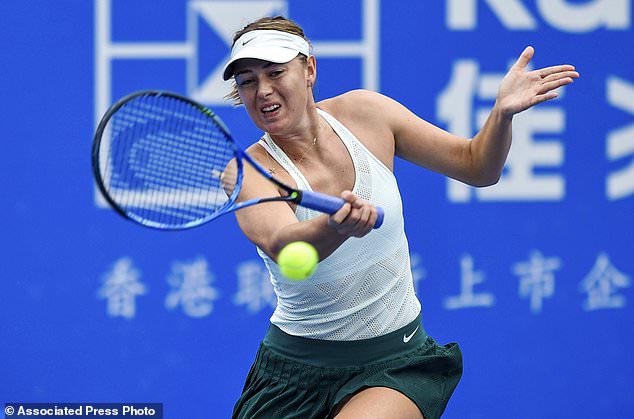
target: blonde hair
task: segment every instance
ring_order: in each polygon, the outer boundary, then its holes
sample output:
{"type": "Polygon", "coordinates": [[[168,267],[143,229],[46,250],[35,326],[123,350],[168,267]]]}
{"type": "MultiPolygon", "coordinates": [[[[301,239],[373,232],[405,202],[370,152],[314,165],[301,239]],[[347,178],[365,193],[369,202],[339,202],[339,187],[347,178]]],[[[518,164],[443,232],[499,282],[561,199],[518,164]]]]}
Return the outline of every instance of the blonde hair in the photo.
{"type": "MultiPolygon", "coordinates": [[[[232,47],[239,38],[246,33],[256,30],[274,30],[283,31],[301,37],[310,43],[303,30],[297,23],[283,16],[276,16],[274,17],[264,17],[250,23],[240,30],[235,33],[233,40],[232,47]]],[[[232,85],[232,89],[225,97],[225,99],[232,101],[235,106],[241,105],[242,103],[239,96],[237,85],[234,80],[232,85]]],[[[307,61],[307,57],[300,53],[300,58],[306,65],[307,61]]]]}

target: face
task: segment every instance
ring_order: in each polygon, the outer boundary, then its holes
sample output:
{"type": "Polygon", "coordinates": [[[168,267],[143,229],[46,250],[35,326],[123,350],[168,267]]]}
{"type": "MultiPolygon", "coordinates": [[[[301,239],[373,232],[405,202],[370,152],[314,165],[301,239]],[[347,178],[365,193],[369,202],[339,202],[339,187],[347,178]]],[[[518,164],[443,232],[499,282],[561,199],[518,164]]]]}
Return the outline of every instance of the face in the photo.
{"type": "Polygon", "coordinates": [[[314,58],[310,57],[307,64],[298,57],[287,63],[280,64],[254,59],[243,59],[236,62],[234,69],[234,74],[240,98],[252,120],[261,129],[273,135],[292,135],[294,130],[299,129],[306,116],[306,111],[313,100],[311,87],[314,82],[314,58]]]}

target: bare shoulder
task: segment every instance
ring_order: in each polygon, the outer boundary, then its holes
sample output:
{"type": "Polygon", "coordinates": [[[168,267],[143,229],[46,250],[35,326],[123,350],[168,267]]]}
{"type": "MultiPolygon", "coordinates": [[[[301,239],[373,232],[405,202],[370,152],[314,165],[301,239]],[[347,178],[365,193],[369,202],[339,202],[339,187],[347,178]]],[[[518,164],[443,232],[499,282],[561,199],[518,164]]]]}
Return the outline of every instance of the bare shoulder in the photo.
{"type": "Polygon", "coordinates": [[[367,118],[373,116],[379,116],[384,114],[385,107],[390,106],[392,100],[386,96],[379,93],[368,90],[360,89],[356,89],[347,92],[338,96],[319,102],[318,106],[323,109],[341,119],[348,119],[367,118]]]}
{"type": "Polygon", "coordinates": [[[350,91],[338,96],[319,102],[317,106],[333,116],[345,126],[378,158],[388,167],[392,168],[395,148],[395,140],[393,118],[393,102],[386,96],[372,91],[359,89],[350,91]]]}
{"type": "Polygon", "coordinates": [[[262,145],[260,143],[260,139],[257,140],[247,147],[245,151],[253,158],[256,160],[260,161],[262,158],[266,158],[266,151],[262,145]]]}
{"type": "Polygon", "coordinates": [[[320,102],[318,106],[330,113],[345,124],[351,124],[355,125],[359,123],[376,130],[385,131],[389,131],[393,136],[397,136],[404,122],[411,118],[411,112],[404,106],[396,100],[390,97],[380,93],[367,90],[360,89],[353,90],[330,99],[320,102]]]}

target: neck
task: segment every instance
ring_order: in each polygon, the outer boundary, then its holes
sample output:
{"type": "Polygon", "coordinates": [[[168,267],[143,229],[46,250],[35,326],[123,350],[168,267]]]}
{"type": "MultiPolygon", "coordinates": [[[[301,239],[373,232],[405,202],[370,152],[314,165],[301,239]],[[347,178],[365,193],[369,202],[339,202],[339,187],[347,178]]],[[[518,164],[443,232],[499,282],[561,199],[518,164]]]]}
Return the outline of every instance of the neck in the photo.
{"type": "Polygon", "coordinates": [[[315,112],[315,118],[310,118],[306,123],[302,124],[292,133],[287,135],[269,134],[270,138],[290,157],[296,160],[295,157],[301,158],[305,150],[315,147],[318,143],[325,130],[324,122],[320,115],[315,112]]]}

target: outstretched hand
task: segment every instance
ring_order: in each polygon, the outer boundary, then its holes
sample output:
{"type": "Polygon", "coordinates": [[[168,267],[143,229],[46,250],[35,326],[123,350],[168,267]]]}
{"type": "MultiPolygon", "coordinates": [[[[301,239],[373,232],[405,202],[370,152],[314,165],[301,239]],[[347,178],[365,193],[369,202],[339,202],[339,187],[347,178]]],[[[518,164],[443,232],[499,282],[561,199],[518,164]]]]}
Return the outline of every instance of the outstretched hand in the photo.
{"type": "Polygon", "coordinates": [[[572,83],[574,79],[578,78],[579,74],[572,65],[558,65],[535,70],[527,71],[527,67],[534,54],[534,48],[530,46],[525,48],[521,55],[502,80],[498,92],[496,102],[503,114],[510,117],[535,105],[554,98],[558,96],[554,90],[560,87],[572,83]]]}

